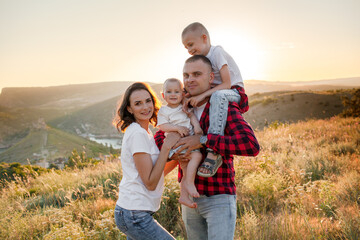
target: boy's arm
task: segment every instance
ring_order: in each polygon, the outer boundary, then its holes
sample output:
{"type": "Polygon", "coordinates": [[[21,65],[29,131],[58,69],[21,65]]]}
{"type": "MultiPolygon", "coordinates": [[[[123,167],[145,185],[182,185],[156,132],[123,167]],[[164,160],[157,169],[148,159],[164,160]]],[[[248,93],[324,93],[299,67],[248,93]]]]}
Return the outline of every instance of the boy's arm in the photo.
{"type": "Polygon", "coordinates": [[[189,101],[192,106],[198,106],[196,105],[207,97],[209,97],[216,91],[224,89],[229,89],[231,88],[231,84],[230,73],[227,64],[224,64],[220,70],[220,74],[222,81],[222,83],[206,91],[198,96],[190,98],[190,100],[189,101]]]}

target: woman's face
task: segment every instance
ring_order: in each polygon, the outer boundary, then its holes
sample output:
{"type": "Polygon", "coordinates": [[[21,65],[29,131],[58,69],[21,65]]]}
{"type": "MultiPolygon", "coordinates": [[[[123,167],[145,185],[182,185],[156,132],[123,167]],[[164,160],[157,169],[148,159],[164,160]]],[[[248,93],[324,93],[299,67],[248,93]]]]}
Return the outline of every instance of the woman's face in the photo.
{"type": "Polygon", "coordinates": [[[141,89],[142,90],[137,90],[133,92],[130,96],[129,101],[130,99],[130,106],[127,107],[127,110],[132,114],[133,114],[135,119],[140,125],[144,124],[148,124],[153,114],[154,110],[154,104],[152,100],[151,96],[148,91],[141,89]]]}

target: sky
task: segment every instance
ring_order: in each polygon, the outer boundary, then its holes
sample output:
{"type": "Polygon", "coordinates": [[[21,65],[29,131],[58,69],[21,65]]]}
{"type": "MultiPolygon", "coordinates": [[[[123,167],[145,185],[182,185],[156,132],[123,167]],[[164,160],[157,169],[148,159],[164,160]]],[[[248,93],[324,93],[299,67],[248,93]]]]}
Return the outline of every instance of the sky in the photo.
{"type": "Polygon", "coordinates": [[[360,76],[360,0],[354,0],[197,0],[127,0],[0,0],[0,88],[13,87],[49,86],[116,81],[134,81],[161,82],[170,77],[182,78],[183,63],[189,56],[181,41],[181,33],[184,27],[193,22],[201,22],[209,31],[212,44],[222,46],[236,61],[245,80],[253,79],[271,81],[306,81],[360,76]]]}

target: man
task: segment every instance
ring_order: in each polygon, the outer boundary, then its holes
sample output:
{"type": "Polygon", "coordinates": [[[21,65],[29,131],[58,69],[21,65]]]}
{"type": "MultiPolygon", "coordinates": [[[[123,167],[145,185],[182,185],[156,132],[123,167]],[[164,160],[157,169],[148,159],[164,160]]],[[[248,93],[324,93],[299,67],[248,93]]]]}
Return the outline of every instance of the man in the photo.
{"type": "MultiPolygon", "coordinates": [[[[223,163],[218,169],[214,176],[207,178],[196,176],[195,181],[196,188],[201,196],[192,200],[197,204],[197,208],[190,208],[182,205],[182,215],[189,240],[197,239],[201,240],[208,239],[220,239],[229,240],[234,238],[236,218],[236,197],[235,174],[233,163],[233,155],[252,156],[256,156],[259,151],[259,145],[253,131],[249,125],[244,119],[241,114],[243,106],[247,107],[247,98],[242,98],[240,104],[233,102],[229,103],[227,122],[225,129],[224,136],[212,134],[208,134],[209,122],[209,108],[210,104],[207,98],[194,107],[194,111],[200,122],[204,135],[195,135],[182,138],[174,147],[182,146],[177,152],[187,149],[186,157],[192,149],[202,148],[203,158],[206,156],[205,148],[211,148],[213,151],[222,156],[223,163]]],[[[192,96],[197,96],[208,90],[213,79],[213,75],[210,62],[205,56],[195,55],[186,60],[183,70],[183,80],[186,91],[192,96]]],[[[158,146],[161,147],[164,136],[163,132],[158,131],[154,137],[158,146]]]]}

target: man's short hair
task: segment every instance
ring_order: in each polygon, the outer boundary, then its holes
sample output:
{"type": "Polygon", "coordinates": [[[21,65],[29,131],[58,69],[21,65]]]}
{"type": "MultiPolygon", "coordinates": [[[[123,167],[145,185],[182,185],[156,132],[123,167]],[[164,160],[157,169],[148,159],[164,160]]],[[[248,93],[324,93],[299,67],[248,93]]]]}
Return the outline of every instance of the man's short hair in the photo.
{"type": "Polygon", "coordinates": [[[202,35],[204,34],[210,39],[209,33],[203,24],[202,24],[198,22],[193,22],[195,23],[192,23],[185,28],[182,33],[182,39],[186,33],[191,32],[198,32],[202,35]]]}
{"type": "Polygon", "coordinates": [[[212,73],[213,69],[212,71],[212,65],[210,61],[206,56],[200,55],[195,55],[190,57],[184,62],[186,63],[184,64],[189,63],[195,62],[199,60],[206,64],[209,68],[212,73]]]}

